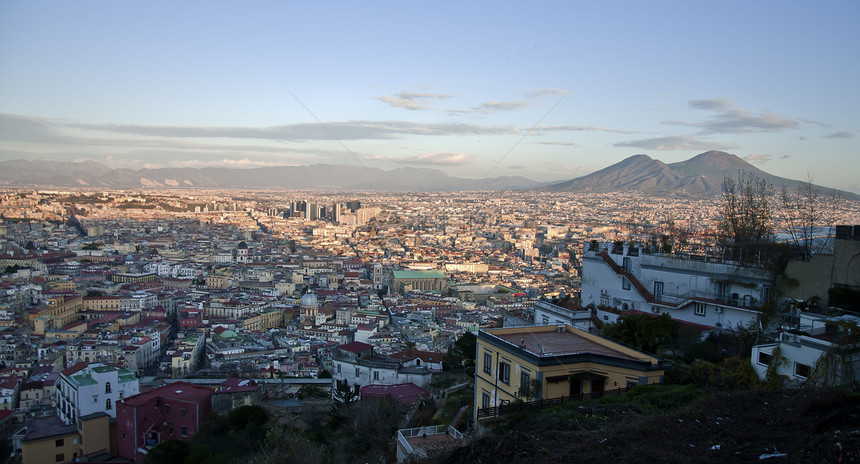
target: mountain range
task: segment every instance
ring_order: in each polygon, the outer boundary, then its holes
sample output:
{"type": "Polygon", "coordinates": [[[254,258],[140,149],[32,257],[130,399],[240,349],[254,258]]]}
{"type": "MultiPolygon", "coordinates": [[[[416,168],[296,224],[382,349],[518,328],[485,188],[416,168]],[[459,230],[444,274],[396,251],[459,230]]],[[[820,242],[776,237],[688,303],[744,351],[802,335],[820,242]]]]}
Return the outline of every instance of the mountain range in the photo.
{"type": "MultiPolygon", "coordinates": [[[[804,186],[806,182],[779,177],[768,173],[754,166],[735,155],[719,151],[709,151],[684,161],[667,164],[641,154],[628,157],[620,162],[590,174],[570,180],[542,187],[534,190],[549,192],[586,192],[603,193],[633,190],[653,195],[699,197],[711,197],[721,194],[723,183],[726,177],[737,178],[738,172],[743,171],[753,174],[772,186],[777,192],[784,188],[791,190],[804,186]]],[[[837,191],[842,198],[859,201],[860,195],[843,191],[837,191]]],[[[833,190],[818,186],[823,191],[833,190]]]]}
{"type": "MultiPolygon", "coordinates": [[[[587,192],[602,193],[634,190],[648,194],[694,197],[711,197],[720,194],[724,177],[737,177],[738,171],[747,171],[764,180],[778,190],[784,187],[791,189],[802,186],[804,182],[778,177],[765,172],[734,155],[718,151],[708,151],[685,161],[667,164],[644,155],[635,155],[588,175],[557,183],[542,183],[518,176],[473,179],[450,176],[439,170],[426,168],[403,168],[388,170],[342,165],[328,165],[280,166],[248,169],[216,168],[112,169],[95,161],[65,162],[38,160],[18,160],[0,161],[0,185],[22,187],[45,186],[60,187],[133,189],[138,188],[277,188],[301,190],[403,191],[526,190],[545,192],[587,192]]],[[[860,200],[860,195],[841,191],[842,198],[860,200]]]]}

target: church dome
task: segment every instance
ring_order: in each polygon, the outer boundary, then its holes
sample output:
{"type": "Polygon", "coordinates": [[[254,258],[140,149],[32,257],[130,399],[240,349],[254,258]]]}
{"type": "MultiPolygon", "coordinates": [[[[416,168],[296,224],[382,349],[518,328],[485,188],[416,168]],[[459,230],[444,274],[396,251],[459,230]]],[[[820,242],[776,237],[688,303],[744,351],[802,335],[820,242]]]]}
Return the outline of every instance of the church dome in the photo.
{"type": "Polygon", "coordinates": [[[301,301],[301,305],[304,307],[315,307],[318,305],[317,296],[313,293],[309,292],[302,296],[301,301]]]}
{"type": "Polygon", "coordinates": [[[239,249],[248,249],[248,246],[246,242],[244,241],[240,241],[237,247],[239,249]]]}

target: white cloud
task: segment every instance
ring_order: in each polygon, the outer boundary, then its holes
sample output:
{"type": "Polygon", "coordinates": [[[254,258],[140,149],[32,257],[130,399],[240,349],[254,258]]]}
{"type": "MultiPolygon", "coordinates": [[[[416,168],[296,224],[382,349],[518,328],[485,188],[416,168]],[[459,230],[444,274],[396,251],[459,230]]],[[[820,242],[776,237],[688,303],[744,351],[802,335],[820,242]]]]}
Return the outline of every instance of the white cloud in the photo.
{"type": "Polygon", "coordinates": [[[619,147],[630,147],[657,150],[663,150],[667,151],[674,150],[724,150],[733,148],[734,147],[687,136],[670,136],[666,137],[651,138],[615,143],[614,146],[619,147]]]}
{"type": "Polygon", "coordinates": [[[435,109],[427,100],[437,100],[451,98],[452,95],[423,92],[400,92],[393,95],[380,97],[377,99],[394,107],[412,110],[428,110],[435,109]]]}
{"type": "Polygon", "coordinates": [[[547,88],[539,89],[527,92],[526,95],[529,98],[540,98],[549,96],[564,95],[570,93],[566,90],[562,89],[547,88]]]}
{"type": "Polygon", "coordinates": [[[511,101],[509,102],[487,102],[473,108],[474,111],[487,114],[503,111],[513,111],[528,107],[532,105],[532,103],[527,101],[511,101]]]}
{"type": "Polygon", "coordinates": [[[472,163],[476,156],[462,153],[431,152],[429,153],[408,157],[402,157],[395,160],[400,163],[409,164],[440,165],[458,166],[472,163]]]}
{"type": "Polygon", "coordinates": [[[838,131],[840,132],[835,132],[828,134],[827,134],[823,137],[827,138],[851,138],[855,136],[855,133],[848,131],[838,131]]]}
{"type": "Polygon", "coordinates": [[[773,158],[771,155],[765,154],[750,154],[742,158],[746,161],[753,164],[761,165],[765,164],[773,158]]]}
{"type": "Polygon", "coordinates": [[[777,132],[799,126],[800,122],[786,118],[769,111],[765,111],[759,114],[755,114],[743,108],[732,109],[733,103],[731,99],[712,99],[708,100],[689,100],[689,106],[694,109],[713,111],[717,114],[702,122],[694,122],[671,120],[663,123],[702,128],[707,133],[744,133],[767,132],[777,132]]]}
{"type": "Polygon", "coordinates": [[[719,111],[723,111],[731,108],[734,104],[732,99],[724,98],[716,98],[712,99],[703,99],[691,100],[688,102],[690,107],[696,109],[719,111]]]}

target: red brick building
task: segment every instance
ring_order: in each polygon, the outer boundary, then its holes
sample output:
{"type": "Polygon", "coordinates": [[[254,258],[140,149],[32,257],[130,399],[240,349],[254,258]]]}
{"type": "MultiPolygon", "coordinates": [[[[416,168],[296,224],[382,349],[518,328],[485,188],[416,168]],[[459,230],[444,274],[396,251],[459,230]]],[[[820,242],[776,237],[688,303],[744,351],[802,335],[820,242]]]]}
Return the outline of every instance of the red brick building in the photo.
{"type": "Polygon", "coordinates": [[[162,442],[172,439],[188,440],[198,431],[202,422],[212,410],[212,389],[180,381],[169,384],[153,390],[124,399],[117,406],[118,452],[120,456],[141,463],[147,451],[162,442]]]}

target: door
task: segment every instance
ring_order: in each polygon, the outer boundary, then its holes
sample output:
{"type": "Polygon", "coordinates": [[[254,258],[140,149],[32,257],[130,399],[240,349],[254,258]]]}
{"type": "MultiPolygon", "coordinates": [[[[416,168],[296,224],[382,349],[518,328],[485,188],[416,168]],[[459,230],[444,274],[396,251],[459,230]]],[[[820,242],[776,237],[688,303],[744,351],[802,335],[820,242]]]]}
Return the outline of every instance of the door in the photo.
{"type": "Polygon", "coordinates": [[[654,285],[654,296],[655,300],[660,301],[662,301],[663,297],[663,293],[664,283],[662,282],[655,282],[654,285]]]}
{"type": "Polygon", "coordinates": [[[575,378],[571,378],[569,381],[569,396],[579,396],[582,392],[582,383],[581,379],[575,378]]]}
{"type": "Polygon", "coordinates": [[[593,397],[597,397],[602,396],[604,389],[604,379],[593,379],[591,382],[592,389],[592,393],[593,397]]]}

